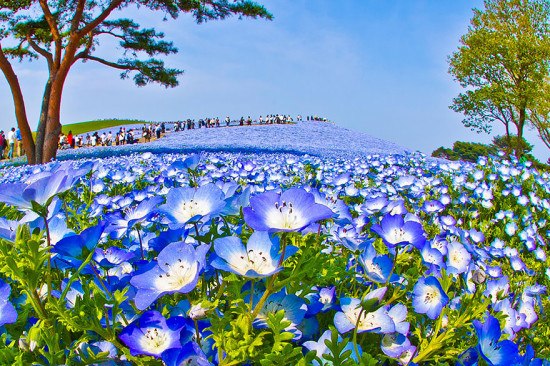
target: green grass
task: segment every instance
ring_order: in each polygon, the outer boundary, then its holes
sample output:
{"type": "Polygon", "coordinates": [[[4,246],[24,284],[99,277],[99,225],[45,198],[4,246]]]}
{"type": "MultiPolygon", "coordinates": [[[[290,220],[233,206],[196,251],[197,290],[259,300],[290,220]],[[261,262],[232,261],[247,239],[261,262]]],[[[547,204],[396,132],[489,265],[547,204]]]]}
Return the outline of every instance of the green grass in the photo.
{"type": "Polygon", "coordinates": [[[70,130],[73,135],[77,135],[89,132],[111,127],[115,127],[123,125],[138,124],[150,124],[156,122],[145,121],[141,120],[109,119],[99,120],[76,123],[64,125],[62,127],[62,132],[67,135],[70,130]]]}

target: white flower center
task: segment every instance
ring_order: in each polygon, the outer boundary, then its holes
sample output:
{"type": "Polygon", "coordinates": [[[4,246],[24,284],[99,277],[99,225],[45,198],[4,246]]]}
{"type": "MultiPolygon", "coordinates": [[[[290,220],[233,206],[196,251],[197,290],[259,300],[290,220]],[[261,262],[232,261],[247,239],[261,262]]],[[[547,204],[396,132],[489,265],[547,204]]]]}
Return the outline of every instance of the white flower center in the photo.
{"type": "Polygon", "coordinates": [[[274,208],[270,212],[267,218],[266,223],[269,227],[283,229],[287,229],[291,230],[301,228],[307,224],[303,217],[294,209],[292,203],[283,201],[281,205],[277,202],[275,203],[274,208]]]}
{"type": "Polygon", "coordinates": [[[242,275],[245,275],[247,271],[252,270],[261,275],[269,274],[274,271],[278,267],[276,267],[268,254],[262,251],[256,251],[252,249],[247,251],[247,256],[240,256],[229,261],[229,265],[237,272],[242,275]]]}
{"type": "Polygon", "coordinates": [[[156,355],[159,355],[169,347],[171,342],[171,338],[168,334],[157,328],[146,328],[144,331],[144,335],[141,339],[140,343],[141,347],[145,352],[156,355]]]}
{"type": "Polygon", "coordinates": [[[210,206],[208,202],[202,201],[197,201],[191,198],[191,200],[184,202],[181,208],[181,216],[180,218],[181,222],[187,222],[192,218],[198,215],[203,216],[210,212],[210,206]]]}
{"type": "Polygon", "coordinates": [[[162,267],[167,273],[159,275],[155,281],[155,287],[162,292],[175,291],[179,290],[183,287],[191,282],[195,277],[196,273],[198,270],[198,262],[185,262],[180,259],[179,258],[177,263],[171,266],[166,263],[162,267]]]}
{"type": "Polygon", "coordinates": [[[387,238],[387,241],[393,244],[397,244],[397,243],[410,241],[410,234],[407,233],[404,229],[400,228],[396,228],[391,231],[390,232],[387,238]]]}
{"type": "Polygon", "coordinates": [[[431,305],[434,304],[439,303],[441,299],[441,294],[439,290],[436,286],[428,286],[424,294],[424,302],[431,305]]]}

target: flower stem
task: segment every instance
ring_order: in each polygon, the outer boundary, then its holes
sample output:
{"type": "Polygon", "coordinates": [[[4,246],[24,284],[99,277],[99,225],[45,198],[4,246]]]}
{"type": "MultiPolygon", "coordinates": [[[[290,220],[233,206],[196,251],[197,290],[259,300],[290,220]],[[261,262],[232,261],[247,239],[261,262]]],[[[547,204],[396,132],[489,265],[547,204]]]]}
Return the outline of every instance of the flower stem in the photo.
{"type": "MultiPolygon", "coordinates": [[[[193,319],[195,327],[196,335],[196,342],[199,346],[200,348],[201,344],[200,337],[200,333],[197,320],[194,317],[193,319]]],[[[193,305],[189,293],[186,293],[186,296],[190,306],[191,309],[193,305]]]]}
{"type": "Polygon", "coordinates": [[[46,231],[47,247],[48,258],[47,267],[46,279],[47,283],[47,297],[49,301],[51,297],[52,286],[51,271],[51,245],[50,247],[51,242],[50,233],[48,224],[47,219],[46,217],[43,217],[44,222],[46,231]]]}

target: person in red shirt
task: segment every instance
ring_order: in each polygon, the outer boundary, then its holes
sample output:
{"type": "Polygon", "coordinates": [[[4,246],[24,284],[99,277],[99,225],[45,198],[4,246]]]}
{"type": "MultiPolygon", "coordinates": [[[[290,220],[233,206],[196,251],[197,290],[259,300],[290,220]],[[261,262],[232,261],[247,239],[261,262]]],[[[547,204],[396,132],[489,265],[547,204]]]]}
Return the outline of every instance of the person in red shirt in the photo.
{"type": "Polygon", "coordinates": [[[68,135],[67,136],[67,141],[70,147],[73,148],[76,146],[74,144],[75,140],[74,142],[74,137],[72,133],[72,131],[69,131],[68,135]]]}

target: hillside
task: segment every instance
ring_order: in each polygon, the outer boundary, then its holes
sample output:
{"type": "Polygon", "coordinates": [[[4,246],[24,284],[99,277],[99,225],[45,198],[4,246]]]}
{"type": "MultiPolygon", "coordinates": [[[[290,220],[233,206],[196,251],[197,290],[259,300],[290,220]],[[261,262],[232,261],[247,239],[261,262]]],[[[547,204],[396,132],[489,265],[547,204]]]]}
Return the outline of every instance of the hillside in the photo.
{"type": "MultiPolygon", "coordinates": [[[[352,157],[379,154],[406,154],[412,152],[396,144],[373,137],[363,133],[322,122],[300,122],[296,124],[282,125],[261,125],[195,129],[169,134],[162,138],[151,142],[137,145],[85,148],[58,152],[58,158],[63,159],[86,157],[101,157],[113,155],[124,155],[134,152],[168,153],[174,152],[219,151],[244,152],[281,152],[329,157],[352,157]]],[[[142,127],[140,122],[135,127],[142,127]]],[[[128,129],[135,126],[128,124],[128,129]]]]}

